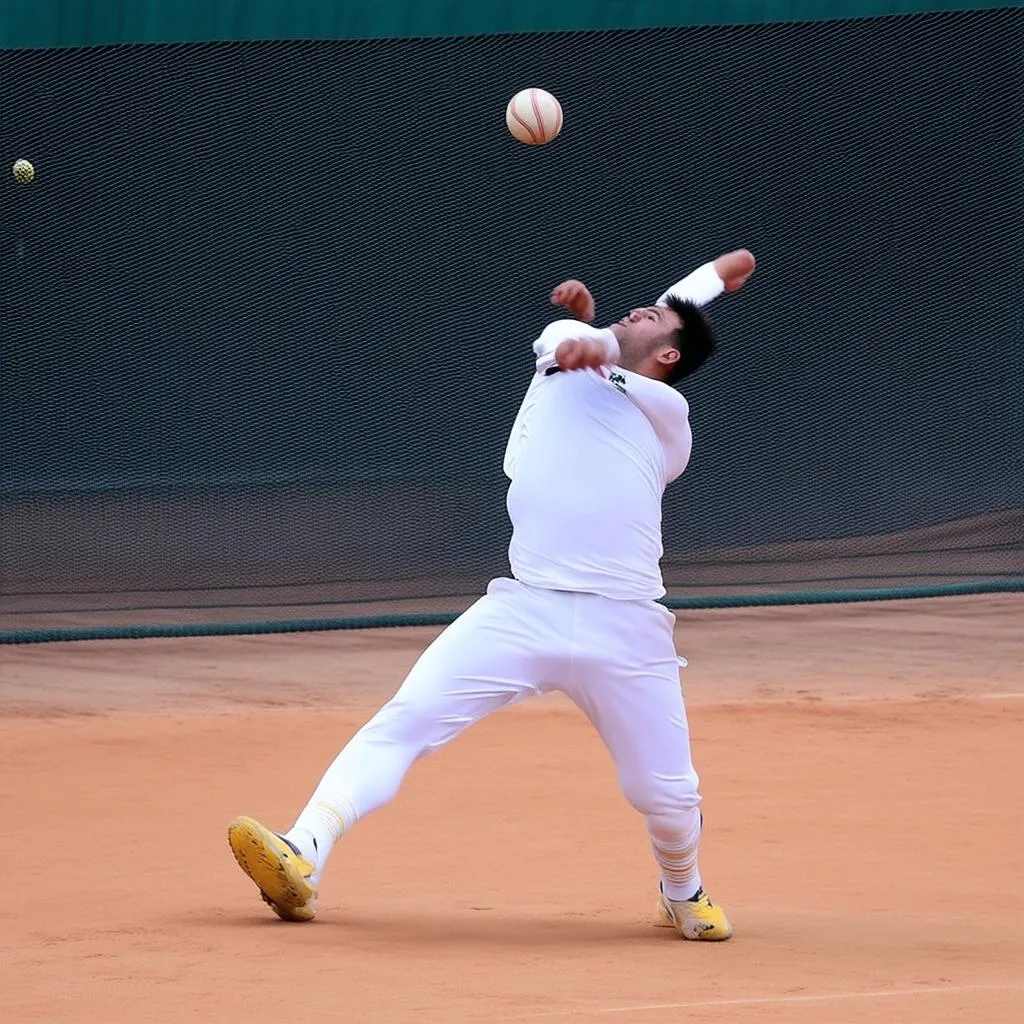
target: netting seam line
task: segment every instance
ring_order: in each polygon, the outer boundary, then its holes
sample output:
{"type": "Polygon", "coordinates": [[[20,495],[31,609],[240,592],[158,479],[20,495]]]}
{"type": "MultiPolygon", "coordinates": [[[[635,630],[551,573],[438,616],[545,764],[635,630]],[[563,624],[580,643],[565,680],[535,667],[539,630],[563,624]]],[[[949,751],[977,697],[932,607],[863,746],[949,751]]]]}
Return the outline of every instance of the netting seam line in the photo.
{"type": "MultiPolygon", "coordinates": [[[[296,582],[247,584],[234,583],[139,589],[148,594],[166,595],[170,599],[183,594],[213,594],[243,590],[262,593],[291,589],[340,587],[358,583],[379,583],[379,577],[355,576],[322,579],[304,578],[296,582]]],[[[445,589],[402,598],[379,594],[354,599],[329,597],[314,600],[277,602],[296,607],[319,604],[382,603],[397,600],[429,600],[473,595],[464,589],[445,589]]],[[[942,570],[922,570],[902,573],[875,572],[832,574],[826,579],[837,583],[852,579],[887,579],[968,576],[975,578],[979,573],[942,570]]],[[[125,593],[124,589],[26,590],[0,591],[0,599],[63,597],[90,597],[117,596],[125,593]]],[[[948,549],[910,549],[898,552],[901,556],[918,554],[965,555],[1017,553],[1020,544],[1014,541],[1004,544],[948,549]]],[[[723,562],[696,560],[679,564],[682,570],[688,572],[695,568],[725,568],[776,567],[782,564],[795,564],[784,559],[753,559],[723,562]]],[[[188,608],[261,607],[265,602],[251,603],[229,601],[205,604],[189,603],[188,608]]],[[[876,554],[828,554],[829,562],[834,563],[861,558],[878,558],[876,554]]],[[[145,610],[166,607],[165,603],[96,609],[108,611],[145,610]]],[[[825,577],[804,577],[783,581],[790,584],[824,582],[825,577]]],[[[408,583],[424,580],[423,575],[391,576],[392,581],[408,583]]],[[[76,608],[34,609],[35,614],[84,610],[76,608]]],[[[748,580],[746,585],[774,585],[776,580],[748,580]]],[[[1015,572],[996,570],[993,575],[1016,577],[1015,572]]],[[[728,582],[703,583],[706,587],[734,585],[728,582]]],[[[670,575],[673,567],[671,561],[665,569],[666,575],[670,575]]]]}
{"type": "MultiPolygon", "coordinates": [[[[273,620],[262,622],[79,627],[73,628],[42,628],[0,631],[0,644],[20,644],[92,640],[137,639],[240,635],[445,625],[452,623],[461,614],[453,612],[371,616],[313,620],[273,620]]],[[[996,580],[973,583],[855,591],[813,591],[751,595],[666,598],[662,603],[671,610],[693,610],[848,603],[974,595],[1024,591],[1024,576],[1006,580],[996,580]]]]}
{"type": "MultiPolygon", "coordinates": [[[[34,608],[29,610],[7,611],[0,608],[0,616],[14,619],[20,616],[160,611],[171,609],[193,611],[256,608],[265,608],[274,602],[258,601],[174,604],[170,603],[150,604],[98,605],[94,607],[67,606],[34,608]]],[[[471,592],[467,590],[436,592],[408,597],[379,596],[354,600],[328,598],[313,600],[278,602],[279,606],[297,609],[350,604],[390,604],[398,602],[417,602],[458,598],[473,601],[479,596],[478,589],[471,592]]],[[[973,572],[927,572],[855,574],[829,577],[828,583],[838,584],[852,580],[884,580],[941,578],[949,582],[960,576],[976,583],[978,574],[973,572]]],[[[778,586],[777,581],[750,579],[741,584],[730,582],[704,582],[700,587],[705,590],[717,590],[742,586],[778,586]]],[[[995,572],[985,584],[1018,579],[1018,573],[1010,570],[995,572]]],[[[26,592],[22,593],[0,593],[0,598],[53,596],[60,592],[26,592]]],[[[785,585],[825,583],[821,577],[784,580],[785,585]]],[[[183,588],[179,591],[167,591],[172,595],[177,593],[202,592],[213,588],[183,588]]],[[[67,594],[93,596],[92,592],[70,590],[67,594]]],[[[919,587],[939,586],[944,584],[920,583],[919,587]]],[[[661,601],[668,606],[674,598],[669,597],[661,601]]],[[[111,593],[97,590],[96,595],[111,593]]],[[[736,595],[741,599],[752,595],[736,595]]],[[[698,598],[684,598],[678,600],[694,600],[698,598]]],[[[794,589],[793,594],[805,593],[794,589]]],[[[773,597],[781,592],[771,591],[773,597]]],[[[676,586],[668,581],[669,588],[676,586]]]]}
{"type": "MultiPolygon", "coordinates": [[[[928,547],[906,547],[892,552],[860,551],[829,553],[827,557],[832,562],[853,561],[883,557],[931,555],[974,555],[1016,553],[1020,547],[1020,540],[1013,538],[1005,541],[956,547],[935,545],[928,547]]],[[[863,537],[841,538],[808,541],[800,540],[788,542],[797,545],[807,545],[808,551],[797,553],[796,557],[760,557],[733,559],[718,558],[706,559],[695,557],[687,560],[685,555],[679,559],[681,565],[688,570],[694,567],[713,566],[742,567],[777,566],[782,560],[795,564],[800,562],[802,556],[806,559],[813,555],[812,546],[823,549],[840,544],[857,543],[863,537]]],[[[671,566],[674,559],[670,556],[667,560],[671,566]]],[[[887,534],[878,534],[877,538],[884,538],[887,534]]]]}
{"type": "MultiPolygon", "coordinates": [[[[26,611],[0,611],[0,616],[18,616],[130,612],[140,612],[172,609],[189,611],[255,608],[266,608],[274,602],[246,602],[204,603],[127,605],[84,607],[68,606],[30,609],[26,611]]],[[[278,602],[279,607],[297,608],[318,607],[348,604],[392,604],[400,602],[418,602],[457,598],[475,600],[479,595],[479,588],[475,591],[434,593],[407,598],[381,597],[371,599],[347,600],[323,599],[319,600],[278,602]]]]}
{"type": "Polygon", "coordinates": [[[1024,592],[1024,577],[1016,576],[1005,579],[995,579],[966,583],[930,584],[917,586],[854,590],[815,590],[746,595],[711,595],[685,598],[665,598],[662,603],[672,610],[696,610],[700,609],[847,603],[978,595],[1009,592],[1024,592]]]}

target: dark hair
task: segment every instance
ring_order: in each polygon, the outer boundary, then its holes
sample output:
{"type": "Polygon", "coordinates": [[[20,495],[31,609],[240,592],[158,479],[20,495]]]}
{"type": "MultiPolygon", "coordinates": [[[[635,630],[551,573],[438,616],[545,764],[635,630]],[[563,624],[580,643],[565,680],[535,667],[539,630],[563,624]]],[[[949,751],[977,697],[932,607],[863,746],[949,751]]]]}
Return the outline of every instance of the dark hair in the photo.
{"type": "Polygon", "coordinates": [[[682,321],[682,326],[671,333],[670,342],[680,352],[680,357],[672,366],[665,382],[672,385],[696,371],[714,352],[716,345],[716,338],[709,322],[701,310],[695,303],[669,295],[665,301],[667,306],[677,314],[682,321]]]}

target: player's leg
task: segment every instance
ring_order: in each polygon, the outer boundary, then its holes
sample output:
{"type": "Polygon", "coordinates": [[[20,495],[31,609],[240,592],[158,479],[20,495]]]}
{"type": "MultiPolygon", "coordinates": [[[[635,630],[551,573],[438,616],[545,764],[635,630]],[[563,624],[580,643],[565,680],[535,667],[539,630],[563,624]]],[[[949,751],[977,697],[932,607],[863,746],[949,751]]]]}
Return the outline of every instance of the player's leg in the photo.
{"type": "Polygon", "coordinates": [[[658,604],[639,602],[615,602],[581,594],[581,634],[576,639],[586,655],[577,659],[577,667],[565,691],[593,722],[614,760],[622,790],[630,804],[644,816],[661,879],[663,913],[686,938],[725,939],[731,932],[724,914],[704,895],[697,857],[702,825],[698,776],[691,761],[689,728],[679,680],[677,657],[673,641],[674,616],[658,604]]]}
{"type": "Polygon", "coordinates": [[[536,625],[522,618],[521,601],[513,613],[509,603],[516,600],[516,593],[499,586],[464,613],[423,652],[394,696],[356,733],[331,764],[295,825],[317,839],[321,865],[334,842],[361,818],[391,800],[414,760],[447,744],[463,730],[492,711],[537,693],[536,625]]]}
{"type": "Polygon", "coordinates": [[[532,607],[529,593],[509,580],[493,582],[486,597],[477,602],[431,644],[414,666],[393,698],[354,735],[332,762],[290,831],[280,836],[246,817],[234,821],[228,835],[237,859],[279,915],[292,921],[312,918],[314,890],[334,843],[365,815],[387,803],[395,794],[414,760],[450,742],[468,726],[497,709],[537,693],[544,661],[537,648],[543,650],[544,614],[532,607]]]}

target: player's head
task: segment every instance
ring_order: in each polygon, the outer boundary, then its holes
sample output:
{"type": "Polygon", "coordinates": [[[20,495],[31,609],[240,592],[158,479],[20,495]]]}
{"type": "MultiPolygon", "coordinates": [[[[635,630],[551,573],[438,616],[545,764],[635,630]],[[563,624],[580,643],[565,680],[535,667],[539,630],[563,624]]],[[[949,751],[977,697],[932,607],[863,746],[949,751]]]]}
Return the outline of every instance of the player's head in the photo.
{"type": "Polygon", "coordinates": [[[620,348],[620,366],[673,385],[699,368],[715,350],[715,339],[710,325],[697,305],[670,295],[664,305],[637,308],[613,326],[620,348]]]}

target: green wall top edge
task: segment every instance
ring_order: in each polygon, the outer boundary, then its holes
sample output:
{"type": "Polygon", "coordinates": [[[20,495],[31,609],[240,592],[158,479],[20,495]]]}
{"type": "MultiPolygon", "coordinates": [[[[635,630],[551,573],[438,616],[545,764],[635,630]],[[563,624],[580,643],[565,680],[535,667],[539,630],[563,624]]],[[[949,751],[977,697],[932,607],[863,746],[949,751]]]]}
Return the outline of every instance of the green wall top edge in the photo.
{"type": "Polygon", "coordinates": [[[812,21],[1024,7],[1024,0],[798,0],[564,0],[506,0],[487,7],[470,0],[433,6],[409,0],[383,0],[362,4],[324,0],[224,0],[212,5],[200,0],[36,0],[27,4],[7,4],[0,20],[0,49],[66,48],[125,44],[313,40],[400,39],[566,31],[595,31],[812,21]]]}

